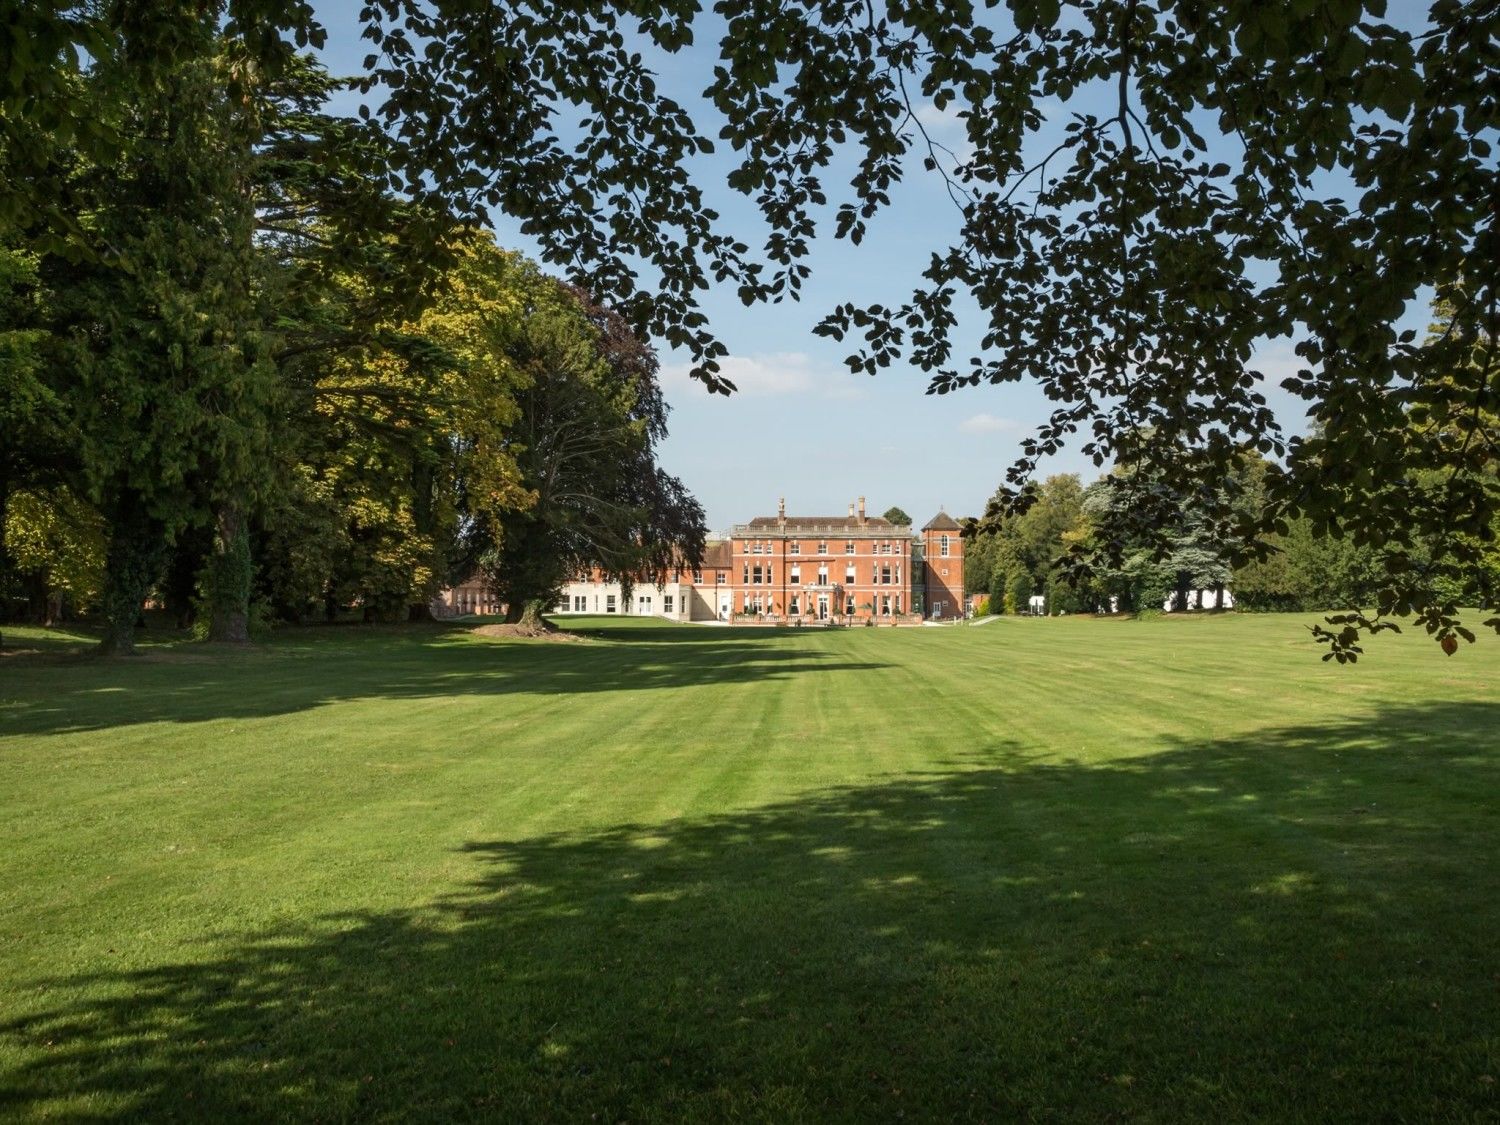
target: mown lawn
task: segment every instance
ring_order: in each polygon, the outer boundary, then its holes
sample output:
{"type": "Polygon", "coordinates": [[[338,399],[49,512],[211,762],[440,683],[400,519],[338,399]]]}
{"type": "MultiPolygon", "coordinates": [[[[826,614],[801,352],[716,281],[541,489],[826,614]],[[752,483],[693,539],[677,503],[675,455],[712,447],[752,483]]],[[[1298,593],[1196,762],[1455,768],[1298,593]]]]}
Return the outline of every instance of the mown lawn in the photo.
{"type": "Polygon", "coordinates": [[[1162,621],[1004,620],[978,628],[775,632],[582,621],[592,640],[556,644],[479,638],[457,628],[293,630],[249,654],[164,645],[123,664],[69,657],[67,638],[6,630],[41,653],[0,658],[0,1117],[185,1119],[798,1120],[1494,1120],[1500,1113],[1500,641],[1486,640],[1448,660],[1426,639],[1380,637],[1354,668],[1325,666],[1296,618],[1224,617],[1162,621]]]}

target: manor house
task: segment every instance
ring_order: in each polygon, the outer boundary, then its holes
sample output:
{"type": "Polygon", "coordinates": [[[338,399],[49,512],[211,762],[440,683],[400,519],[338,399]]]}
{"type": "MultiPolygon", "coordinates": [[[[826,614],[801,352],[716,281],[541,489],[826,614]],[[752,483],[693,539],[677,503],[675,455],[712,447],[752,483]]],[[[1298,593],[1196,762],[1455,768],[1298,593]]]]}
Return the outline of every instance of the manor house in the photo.
{"type": "Polygon", "coordinates": [[[760,516],[734,527],[729,538],[709,543],[700,567],[673,568],[662,585],[641,582],[633,587],[628,602],[619,583],[607,582],[599,572],[583,576],[565,586],[555,611],[561,613],[654,615],[682,621],[713,620],[741,623],[842,622],[917,623],[923,619],[954,620],[965,614],[963,545],[959,522],[942,510],[917,532],[866,512],[862,496],[843,516],[787,516],[783,498],[775,516],[760,516]]]}

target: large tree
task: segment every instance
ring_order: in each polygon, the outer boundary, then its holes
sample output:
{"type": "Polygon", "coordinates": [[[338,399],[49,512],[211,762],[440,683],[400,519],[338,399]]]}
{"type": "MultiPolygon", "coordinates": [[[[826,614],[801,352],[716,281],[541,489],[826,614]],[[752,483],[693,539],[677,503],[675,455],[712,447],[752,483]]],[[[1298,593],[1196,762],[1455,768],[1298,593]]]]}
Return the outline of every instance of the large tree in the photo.
{"type": "Polygon", "coordinates": [[[83,481],[110,527],[103,598],[106,650],[129,652],[142,600],[161,571],[171,539],[206,509],[217,513],[213,585],[223,598],[246,595],[250,579],[244,503],[263,477],[274,374],[259,331],[253,239],[254,207],[248,181],[253,124],[234,55],[219,49],[218,28],[193,10],[168,4],[141,15],[142,36],[170,41],[178,55],[170,65],[139,67],[129,49],[99,62],[89,85],[92,101],[113,111],[126,144],[109,164],[86,162],[79,168],[80,193],[94,205],[84,224],[93,252],[70,279],[63,265],[52,283],[67,305],[63,320],[83,481]]]}
{"type": "MultiPolygon", "coordinates": [[[[459,537],[466,521],[490,523],[504,510],[529,503],[510,445],[518,413],[515,396],[523,380],[505,346],[528,302],[527,284],[555,287],[556,282],[527,271],[486,237],[474,237],[457,247],[429,306],[415,317],[379,326],[361,346],[316,350],[305,367],[312,379],[294,388],[296,426],[281,450],[286,485],[267,521],[268,593],[284,615],[299,618],[315,606],[361,605],[370,619],[394,620],[423,615],[432,596],[458,565],[459,537]]],[[[348,287],[363,290],[363,280],[351,276],[348,287]]]]}
{"type": "Polygon", "coordinates": [[[14,498],[25,485],[45,486],[58,480],[60,465],[66,458],[66,434],[57,421],[59,400],[54,380],[47,379],[45,318],[41,306],[44,299],[38,282],[36,256],[0,247],[0,431],[6,438],[0,445],[0,626],[8,619],[12,599],[19,593],[17,568],[10,541],[8,515],[14,498]]]}
{"type": "Polygon", "coordinates": [[[580,290],[553,282],[517,260],[528,302],[517,313],[495,322],[507,355],[522,379],[515,396],[519,414],[507,437],[528,503],[477,514],[470,526],[470,551],[507,607],[507,620],[535,624],[540,608],[552,605],[567,578],[596,568],[628,590],[639,579],[662,581],[670,566],[698,564],[707,534],[703,510],[683,484],[657,464],[657,444],[665,437],[668,408],[660,390],[656,353],[634,335],[624,320],[580,290]]]}

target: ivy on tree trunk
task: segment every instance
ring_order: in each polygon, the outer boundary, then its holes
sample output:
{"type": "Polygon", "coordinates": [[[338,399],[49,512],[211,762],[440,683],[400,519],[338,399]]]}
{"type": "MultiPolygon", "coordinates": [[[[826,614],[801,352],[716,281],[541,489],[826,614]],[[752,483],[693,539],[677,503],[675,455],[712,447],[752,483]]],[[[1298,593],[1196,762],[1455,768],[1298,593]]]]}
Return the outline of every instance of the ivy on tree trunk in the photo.
{"type": "Polygon", "coordinates": [[[135,648],[135,631],[147,595],[159,575],[166,557],[166,539],[161,521],[150,515],[139,495],[128,494],[123,498],[122,509],[111,519],[106,559],[105,583],[101,599],[105,628],[99,651],[108,655],[132,655],[135,648]]]}
{"type": "Polygon", "coordinates": [[[219,507],[213,550],[205,570],[204,581],[210,615],[208,639],[212,641],[241,644],[249,644],[249,599],[254,570],[246,521],[239,504],[228,502],[219,507]]]}

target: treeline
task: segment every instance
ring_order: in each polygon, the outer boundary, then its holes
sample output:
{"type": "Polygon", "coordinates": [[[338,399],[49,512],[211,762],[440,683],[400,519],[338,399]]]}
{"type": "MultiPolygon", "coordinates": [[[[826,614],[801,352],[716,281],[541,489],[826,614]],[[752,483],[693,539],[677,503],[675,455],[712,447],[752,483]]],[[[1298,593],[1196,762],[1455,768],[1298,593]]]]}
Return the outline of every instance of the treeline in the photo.
{"type": "Polygon", "coordinates": [[[1232,585],[1232,552],[1224,549],[1222,538],[1187,502],[1165,506],[1160,490],[1116,472],[1085,486],[1077,474],[1056,475],[1031,488],[1025,513],[1002,520],[997,530],[977,537],[967,547],[966,572],[972,593],[987,595],[990,612],[1025,613],[1032,595],[1045,596],[1048,613],[1159,610],[1170,598],[1178,608],[1187,609],[1192,590],[1222,590],[1232,585]],[[1084,557],[1091,562],[1085,570],[1073,561],[1084,557]]]}
{"type": "Polygon", "coordinates": [[[333,617],[352,609],[374,621],[421,616],[438,587],[479,569],[516,615],[550,598],[570,573],[591,565],[626,580],[702,551],[704,513],[682,484],[655,464],[667,421],[654,352],[614,313],[399,187],[378,132],[328,109],[343,87],[308,56],[290,55],[271,68],[224,39],[211,11],[194,21],[167,5],[159,28],[148,5],[133,33],[174,50],[132,58],[128,34],[60,94],[86,106],[99,131],[81,146],[65,131],[9,120],[0,174],[51,204],[0,215],[0,614],[46,619],[87,612],[103,622],[105,649],[128,652],[143,603],[153,597],[210,638],[242,641],[259,620],[333,617]]]}
{"type": "MultiPolygon", "coordinates": [[[[1290,519],[1267,536],[1249,532],[1264,501],[1260,486],[1267,464],[1253,455],[1245,455],[1232,479],[1212,486],[1231,493],[1230,511],[1241,518],[1214,525],[1205,520],[1198,498],[1173,495],[1118,470],[1085,486],[1077,474],[1056,475],[1033,487],[1025,514],[1003,518],[997,530],[977,535],[966,546],[967,593],[986,599],[989,613],[1025,613],[1032,595],[1044,595],[1049,613],[1189,609],[1191,591],[1215,591],[1210,605],[1223,605],[1222,592],[1231,592],[1236,608],[1254,611],[1338,611],[1373,606],[1388,582],[1387,559],[1374,543],[1357,541],[1337,526],[1318,528],[1307,518],[1290,519]]],[[[1445,575],[1433,578],[1436,595],[1452,605],[1488,605],[1500,588],[1500,526],[1486,540],[1483,564],[1462,587],[1445,575]]],[[[1431,544],[1416,543],[1407,558],[1418,571],[1429,566],[1435,552],[1431,544]]]]}

